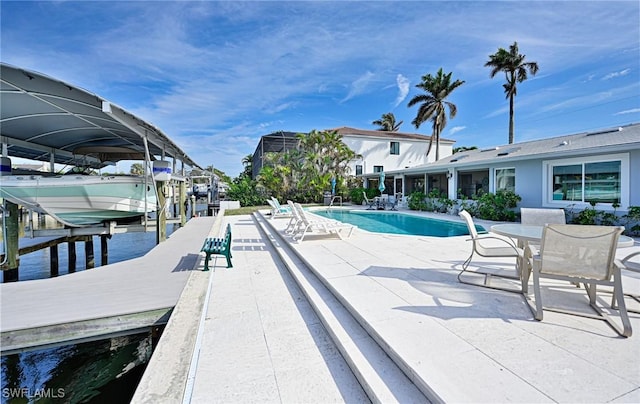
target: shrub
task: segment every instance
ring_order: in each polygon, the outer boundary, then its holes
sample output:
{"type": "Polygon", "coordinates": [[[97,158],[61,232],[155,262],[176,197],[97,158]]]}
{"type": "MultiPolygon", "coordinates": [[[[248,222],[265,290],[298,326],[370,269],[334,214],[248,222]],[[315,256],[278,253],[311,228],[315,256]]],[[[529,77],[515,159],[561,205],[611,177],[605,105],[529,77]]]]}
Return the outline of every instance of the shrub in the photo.
{"type": "Polygon", "coordinates": [[[630,206],[627,213],[621,217],[624,219],[625,233],[631,236],[636,236],[640,235],[640,206],[630,206]]]}
{"type": "Polygon", "coordinates": [[[431,211],[443,213],[446,213],[457,203],[453,200],[449,199],[445,193],[437,189],[432,189],[427,196],[426,206],[426,210],[431,211]]]}
{"type": "Polygon", "coordinates": [[[425,201],[426,197],[424,193],[418,191],[410,194],[408,198],[408,205],[409,209],[414,210],[418,210],[422,211],[427,210],[427,205],[425,201]]]}
{"type": "Polygon", "coordinates": [[[520,196],[511,191],[501,190],[494,194],[490,193],[484,193],[475,201],[477,202],[476,209],[477,217],[481,219],[497,221],[515,221],[517,216],[515,212],[512,209],[516,207],[521,198],[520,196]]]}
{"type": "Polygon", "coordinates": [[[363,192],[367,192],[364,188],[360,187],[356,188],[354,188],[349,191],[349,196],[352,203],[357,205],[361,205],[364,200],[363,192]]]}

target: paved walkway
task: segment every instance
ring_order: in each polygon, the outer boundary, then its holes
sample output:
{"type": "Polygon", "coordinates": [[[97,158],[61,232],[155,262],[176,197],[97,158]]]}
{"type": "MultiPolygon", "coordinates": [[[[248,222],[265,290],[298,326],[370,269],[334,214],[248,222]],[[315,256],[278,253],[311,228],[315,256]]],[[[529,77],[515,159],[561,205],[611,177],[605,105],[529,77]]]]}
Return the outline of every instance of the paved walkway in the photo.
{"type": "Polygon", "coordinates": [[[233,225],[233,269],[226,269],[224,257],[218,258],[212,271],[212,287],[209,298],[191,399],[191,403],[211,403],[215,402],[234,403],[258,402],[263,403],[298,403],[367,402],[367,398],[355,377],[333,343],[308,302],[285,268],[278,264],[273,249],[260,233],[252,218],[248,216],[233,216],[224,218],[233,225]]]}

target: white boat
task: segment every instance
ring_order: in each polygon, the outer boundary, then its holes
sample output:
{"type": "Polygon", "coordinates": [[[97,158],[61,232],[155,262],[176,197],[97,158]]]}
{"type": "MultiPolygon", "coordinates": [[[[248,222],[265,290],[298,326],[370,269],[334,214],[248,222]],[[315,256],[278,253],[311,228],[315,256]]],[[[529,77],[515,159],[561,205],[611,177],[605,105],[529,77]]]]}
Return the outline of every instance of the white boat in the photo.
{"type": "Polygon", "coordinates": [[[128,221],[156,210],[157,200],[153,186],[153,179],[145,180],[144,176],[104,176],[67,174],[55,176],[31,175],[10,175],[0,176],[0,197],[14,203],[39,212],[48,214],[63,224],[73,227],[80,227],[108,221],[128,221]]]}

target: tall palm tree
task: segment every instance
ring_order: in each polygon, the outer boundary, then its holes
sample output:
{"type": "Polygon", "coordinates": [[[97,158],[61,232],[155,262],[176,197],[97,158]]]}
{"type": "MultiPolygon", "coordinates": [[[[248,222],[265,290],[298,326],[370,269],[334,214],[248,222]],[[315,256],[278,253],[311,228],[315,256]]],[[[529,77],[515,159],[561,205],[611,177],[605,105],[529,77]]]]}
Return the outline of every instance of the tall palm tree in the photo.
{"type": "Polygon", "coordinates": [[[397,132],[403,122],[403,121],[396,123],[396,119],[393,113],[389,112],[382,115],[381,119],[376,120],[371,123],[380,127],[376,130],[384,131],[397,132]]]}
{"type": "Polygon", "coordinates": [[[436,146],[436,161],[439,160],[439,152],[440,134],[447,124],[447,116],[446,112],[447,106],[449,111],[449,118],[453,119],[457,113],[457,109],[456,105],[445,100],[455,89],[462,85],[465,81],[458,80],[451,82],[452,71],[445,75],[441,67],[435,76],[429,74],[422,76],[422,82],[415,86],[425,91],[425,94],[419,94],[409,101],[408,108],[420,103],[419,109],[416,117],[412,122],[418,130],[419,126],[428,120],[433,121],[433,130],[428,147],[427,156],[430,152],[435,138],[436,146]]]}
{"type": "Polygon", "coordinates": [[[522,82],[527,79],[527,71],[533,76],[538,72],[538,66],[536,62],[525,62],[525,55],[519,53],[517,42],[515,42],[509,48],[509,52],[503,48],[499,48],[495,54],[489,55],[490,60],[485,63],[485,67],[491,67],[491,79],[500,71],[505,72],[506,82],[503,86],[506,96],[509,100],[510,104],[509,129],[509,144],[514,143],[514,99],[517,92],[516,84],[522,82]]]}

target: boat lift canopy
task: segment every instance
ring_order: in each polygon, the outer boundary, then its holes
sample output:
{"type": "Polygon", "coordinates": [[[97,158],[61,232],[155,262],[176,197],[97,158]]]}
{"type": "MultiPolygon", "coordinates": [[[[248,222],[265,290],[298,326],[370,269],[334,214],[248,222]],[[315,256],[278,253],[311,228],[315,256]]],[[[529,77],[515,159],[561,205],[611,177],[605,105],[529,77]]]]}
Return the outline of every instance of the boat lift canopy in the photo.
{"type": "Polygon", "coordinates": [[[42,74],[0,63],[0,143],[3,155],[75,166],[101,168],[121,160],[143,160],[159,158],[171,158],[193,168],[201,168],[158,128],[99,96],[67,83],[62,82],[42,74]]]}

